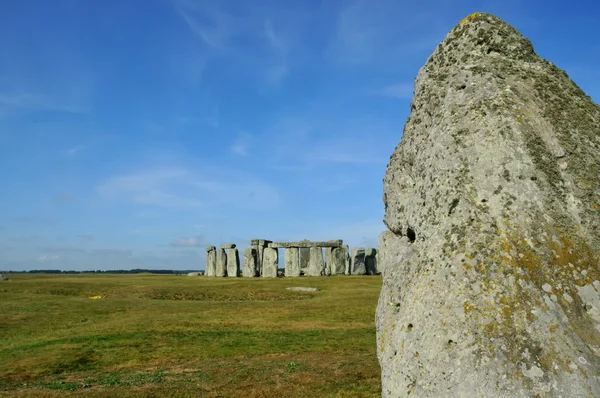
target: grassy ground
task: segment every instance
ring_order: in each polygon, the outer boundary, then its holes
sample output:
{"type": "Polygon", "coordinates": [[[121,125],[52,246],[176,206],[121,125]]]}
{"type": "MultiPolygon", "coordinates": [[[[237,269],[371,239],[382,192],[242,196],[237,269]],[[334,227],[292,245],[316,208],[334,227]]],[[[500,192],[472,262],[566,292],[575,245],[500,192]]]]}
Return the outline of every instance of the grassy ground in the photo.
{"type": "Polygon", "coordinates": [[[175,397],[361,397],[380,396],[380,372],[376,357],[374,315],[381,284],[380,277],[355,277],[252,279],[228,279],[166,275],[37,275],[10,275],[11,280],[0,282],[0,396],[23,397],[98,397],[107,396],[130,397],[158,396],[175,397]],[[312,286],[322,288],[320,292],[298,292],[284,290],[290,286],[312,286]]]}

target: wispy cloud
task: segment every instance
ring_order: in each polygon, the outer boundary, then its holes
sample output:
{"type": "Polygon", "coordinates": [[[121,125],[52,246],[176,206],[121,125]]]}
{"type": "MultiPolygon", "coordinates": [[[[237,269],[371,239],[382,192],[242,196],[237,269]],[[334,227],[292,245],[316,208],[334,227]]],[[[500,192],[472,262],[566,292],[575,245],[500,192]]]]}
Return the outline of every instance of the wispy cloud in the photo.
{"type": "Polygon", "coordinates": [[[241,156],[247,156],[249,149],[252,137],[249,133],[245,132],[241,132],[238,136],[230,148],[230,151],[236,155],[241,156]]]}
{"type": "Polygon", "coordinates": [[[221,49],[225,47],[231,34],[232,18],[226,13],[221,10],[215,3],[209,2],[199,2],[187,0],[180,0],[175,3],[177,11],[190,29],[194,33],[207,45],[215,49],[221,49]]]}
{"type": "Polygon", "coordinates": [[[65,150],[65,154],[70,157],[74,157],[75,155],[81,151],[86,148],[86,147],[82,145],[78,145],[65,150]]]}
{"type": "Polygon", "coordinates": [[[173,240],[170,245],[172,247],[181,248],[200,247],[204,247],[208,245],[202,237],[198,236],[199,237],[193,237],[181,238],[173,240]]]}
{"type": "Polygon", "coordinates": [[[128,202],[141,205],[181,208],[188,208],[192,207],[209,208],[213,211],[218,211],[222,207],[251,208],[275,206],[279,204],[280,198],[276,189],[255,177],[243,172],[205,165],[192,165],[185,167],[156,167],[141,171],[113,176],[100,183],[97,187],[97,192],[102,196],[112,201],[128,202]]]}
{"type": "Polygon", "coordinates": [[[49,255],[46,254],[38,256],[36,260],[41,263],[50,262],[51,262],[55,261],[59,259],[59,256],[55,255],[49,255]]]}
{"type": "Polygon", "coordinates": [[[382,96],[395,98],[400,99],[408,99],[412,98],[413,94],[414,86],[412,83],[398,83],[386,86],[374,91],[374,94],[382,96]]]}
{"type": "Polygon", "coordinates": [[[0,93],[0,105],[5,107],[26,109],[31,110],[45,110],[75,113],[86,113],[90,111],[90,107],[74,104],[62,103],[55,98],[51,98],[41,94],[23,92],[25,93],[0,93]]]}

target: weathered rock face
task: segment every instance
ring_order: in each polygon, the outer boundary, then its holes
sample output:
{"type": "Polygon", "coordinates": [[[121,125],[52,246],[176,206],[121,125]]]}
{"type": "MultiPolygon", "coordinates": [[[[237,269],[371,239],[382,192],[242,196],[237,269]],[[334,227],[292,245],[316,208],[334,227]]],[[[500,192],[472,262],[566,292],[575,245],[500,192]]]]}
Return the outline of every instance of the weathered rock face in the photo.
{"type": "Polygon", "coordinates": [[[242,269],[242,277],[257,277],[257,266],[256,268],[257,253],[255,248],[248,248],[244,249],[242,269]]]}
{"type": "Polygon", "coordinates": [[[365,262],[366,274],[369,275],[375,275],[378,273],[377,266],[377,250],[373,248],[367,248],[365,254],[365,262]]]}
{"type": "Polygon", "coordinates": [[[332,248],[332,259],[331,274],[334,275],[345,274],[346,263],[349,256],[347,247],[332,248]]]}
{"type": "Polygon", "coordinates": [[[266,247],[268,248],[264,248],[263,255],[263,262],[262,277],[277,277],[278,275],[277,270],[278,272],[278,253],[277,249],[266,247]]]}
{"type": "Polygon", "coordinates": [[[391,157],[384,180],[384,194],[386,231],[379,238],[379,263],[384,282],[377,310],[378,357],[382,368],[382,392],[384,397],[464,396],[507,397],[600,397],[600,138],[600,108],[575,85],[564,72],[535,54],[531,43],[510,26],[490,14],[477,13],[465,19],[450,32],[417,75],[411,110],[401,142],[391,157]]]}
{"type": "Polygon", "coordinates": [[[295,277],[300,276],[299,257],[299,248],[286,248],[284,253],[285,275],[287,277],[295,277]]]}
{"type": "Polygon", "coordinates": [[[234,248],[228,248],[227,251],[227,277],[238,277],[240,273],[240,265],[239,254],[238,249],[234,248]]]}
{"type": "Polygon", "coordinates": [[[206,267],[205,265],[206,272],[206,276],[215,276],[216,272],[216,260],[217,262],[216,247],[214,246],[210,246],[206,248],[206,267]]]}
{"type": "Polygon", "coordinates": [[[365,248],[352,248],[351,265],[351,275],[366,275],[365,252],[365,248]]]}
{"type": "Polygon", "coordinates": [[[307,275],[306,274],[308,273],[308,269],[310,258],[310,248],[300,248],[299,251],[299,258],[301,274],[307,275]]]}
{"type": "Polygon", "coordinates": [[[323,275],[324,271],[325,265],[323,257],[323,252],[321,247],[310,247],[310,258],[307,273],[308,276],[319,276],[323,275]]]}
{"type": "Polygon", "coordinates": [[[223,277],[227,276],[227,258],[226,249],[220,249],[217,254],[217,258],[215,276],[219,277],[223,277]]]}

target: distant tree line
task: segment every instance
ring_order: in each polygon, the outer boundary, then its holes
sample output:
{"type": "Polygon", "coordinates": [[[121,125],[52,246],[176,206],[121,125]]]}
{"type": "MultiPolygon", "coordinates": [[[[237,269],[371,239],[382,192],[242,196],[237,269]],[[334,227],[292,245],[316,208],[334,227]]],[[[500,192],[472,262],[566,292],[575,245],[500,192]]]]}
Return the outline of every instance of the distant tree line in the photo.
{"type": "Polygon", "coordinates": [[[85,274],[89,273],[102,274],[137,274],[141,273],[162,274],[186,274],[192,272],[198,272],[198,270],[185,270],[145,269],[117,270],[86,270],[82,271],[68,270],[53,270],[46,269],[42,270],[16,271],[0,271],[0,274],[5,273],[5,274],[18,273],[29,273],[33,274],[37,273],[52,274],[85,274]]]}

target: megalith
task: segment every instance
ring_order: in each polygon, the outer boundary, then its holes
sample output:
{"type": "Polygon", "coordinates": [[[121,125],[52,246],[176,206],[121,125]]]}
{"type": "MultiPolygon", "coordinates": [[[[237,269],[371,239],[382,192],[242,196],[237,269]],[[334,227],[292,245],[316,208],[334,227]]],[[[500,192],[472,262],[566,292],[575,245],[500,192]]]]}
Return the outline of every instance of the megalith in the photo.
{"type": "Polygon", "coordinates": [[[310,259],[310,248],[299,248],[299,258],[300,268],[301,274],[306,275],[308,274],[308,270],[310,259]]]}
{"type": "Polygon", "coordinates": [[[239,253],[237,248],[227,248],[227,277],[238,277],[240,274],[240,266],[239,253]]]}
{"type": "Polygon", "coordinates": [[[308,276],[321,276],[324,274],[324,270],[325,266],[323,258],[323,251],[321,247],[310,247],[310,258],[307,273],[308,276]]]}
{"type": "Polygon", "coordinates": [[[262,277],[277,277],[278,275],[277,270],[278,272],[278,250],[274,248],[265,247],[263,253],[263,262],[262,277]]]}
{"type": "Polygon", "coordinates": [[[212,276],[214,277],[216,273],[216,260],[217,262],[216,247],[214,246],[210,246],[206,248],[206,264],[205,268],[206,272],[206,276],[212,276]]]}
{"type": "Polygon", "coordinates": [[[600,397],[600,108],[560,68],[538,56],[530,43],[516,29],[491,14],[474,13],[455,26],[436,49],[416,76],[411,110],[400,142],[390,158],[383,183],[384,221],[387,228],[379,237],[379,266],[384,278],[376,314],[377,352],[382,372],[382,396],[390,397],[600,397]]]}
{"type": "Polygon", "coordinates": [[[365,248],[352,247],[351,264],[351,275],[366,275],[365,254],[365,248]]]}
{"type": "Polygon", "coordinates": [[[257,254],[256,249],[251,247],[244,249],[242,267],[242,277],[257,277],[256,260],[257,254]]]}
{"type": "Polygon", "coordinates": [[[299,257],[299,248],[286,248],[284,252],[285,276],[288,277],[296,277],[300,276],[299,257]]]}
{"type": "Polygon", "coordinates": [[[344,245],[345,246],[334,248],[332,250],[331,259],[331,275],[340,275],[345,273],[346,269],[346,264],[348,257],[348,248],[344,245]]]}
{"type": "Polygon", "coordinates": [[[227,258],[226,249],[221,248],[218,252],[217,254],[216,269],[215,276],[218,277],[223,277],[227,276],[227,258]]]}
{"type": "Polygon", "coordinates": [[[377,250],[374,248],[367,248],[365,252],[365,264],[366,274],[369,275],[377,275],[378,272],[377,267],[377,250]]]}
{"type": "Polygon", "coordinates": [[[324,273],[327,277],[328,276],[332,275],[333,261],[333,249],[332,247],[328,247],[324,249],[325,255],[325,266],[324,273]]]}

